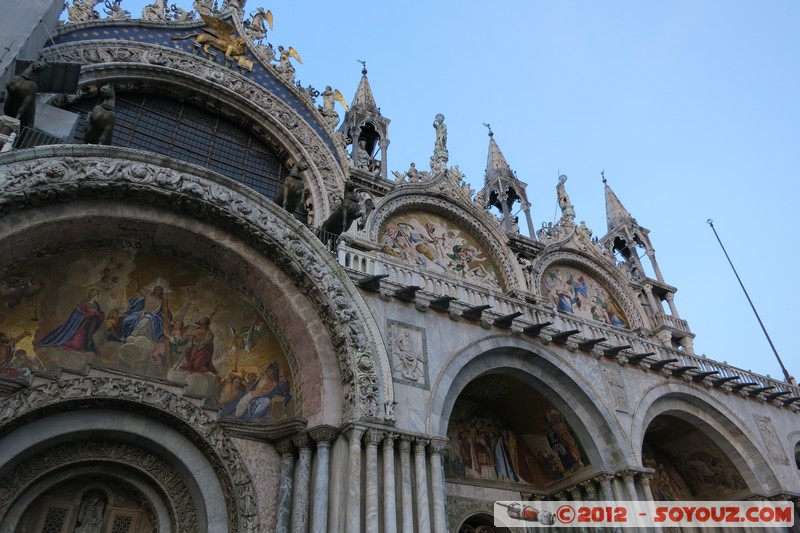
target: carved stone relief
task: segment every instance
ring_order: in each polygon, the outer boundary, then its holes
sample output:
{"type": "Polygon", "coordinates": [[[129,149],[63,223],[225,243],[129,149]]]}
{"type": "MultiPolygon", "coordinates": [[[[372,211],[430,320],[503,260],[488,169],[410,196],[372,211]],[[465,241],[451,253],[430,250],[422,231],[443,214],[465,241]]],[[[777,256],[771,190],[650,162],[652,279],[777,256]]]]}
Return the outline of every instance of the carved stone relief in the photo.
{"type": "Polygon", "coordinates": [[[395,321],[388,320],[388,337],[389,349],[392,359],[392,375],[395,382],[417,386],[425,389],[429,388],[427,347],[424,329],[395,321]]]}
{"type": "Polygon", "coordinates": [[[789,465],[789,460],[781,445],[773,424],[770,418],[756,416],[755,419],[765,443],[770,457],[779,464],[789,465]]]}

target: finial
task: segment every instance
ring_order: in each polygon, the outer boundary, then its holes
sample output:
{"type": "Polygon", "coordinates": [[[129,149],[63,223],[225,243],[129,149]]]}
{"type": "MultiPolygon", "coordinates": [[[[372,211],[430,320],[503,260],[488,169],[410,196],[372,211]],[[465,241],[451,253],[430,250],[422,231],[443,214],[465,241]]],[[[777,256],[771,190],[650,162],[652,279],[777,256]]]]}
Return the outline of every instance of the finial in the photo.
{"type": "Polygon", "coordinates": [[[366,61],[356,59],[358,60],[356,61],[362,64],[362,75],[366,76],[367,72],[366,65],[366,61]]]}
{"type": "Polygon", "coordinates": [[[489,131],[488,135],[491,137],[493,137],[493,131],[492,133],[491,125],[488,123],[481,123],[486,127],[487,127],[489,131]]]}
{"type": "Polygon", "coordinates": [[[605,177],[604,176],[604,170],[602,170],[601,173],[602,182],[605,184],[603,185],[607,184],[607,181],[605,177]]]}

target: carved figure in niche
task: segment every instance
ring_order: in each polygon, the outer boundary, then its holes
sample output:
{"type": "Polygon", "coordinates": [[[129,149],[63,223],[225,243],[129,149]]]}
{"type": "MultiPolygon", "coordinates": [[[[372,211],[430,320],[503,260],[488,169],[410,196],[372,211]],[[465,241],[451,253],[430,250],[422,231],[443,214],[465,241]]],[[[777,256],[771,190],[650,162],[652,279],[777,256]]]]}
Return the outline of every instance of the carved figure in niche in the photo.
{"type": "Polygon", "coordinates": [[[78,518],[79,526],[74,529],[75,533],[101,533],[103,522],[104,509],[105,505],[97,496],[92,496],[89,500],[84,503],[79,513],[78,518]]]}
{"type": "Polygon", "coordinates": [[[47,67],[47,63],[43,61],[34,61],[20,74],[12,77],[6,88],[6,98],[4,106],[4,114],[19,120],[21,125],[32,128],[34,127],[36,106],[35,102],[38,89],[38,84],[36,78],[37,73],[47,67]]]}
{"type": "Polygon", "coordinates": [[[98,302],[101,292],[97,289],[91,289],[85,299],[78,304],[64,323],[35,343],[36,346],[47,347],[62,346],[71,350],[83,352],[93,352],[99,355],[100,352],[93,338],[94,334],[102,327],[105,316],[98,302]]]}
{"type": "Polygon", "coordinates": [[[112,145],[113,129],[116,121],[115,104],[115,92],[112,83],[101,86],[100,93],[102,101],[94,107],[88,116],[89,125],[87,130],[84,134],[84,142],[88,144],[112,145]]]}
{"type": "Polygon", "coordinates": [[[397,357],[398,362],[394,369],[395,373],[399,373],[402,378],[417,382],[424,379],[424,361],[420,349],[415,344],[411,338],[408,330],[404,328],[399,328],[399,333],[393,338],[393,349],[392,353],[397,357]]]}
{"type": "Polygon", "coordinates": [[[228,23],[220,19],[201,13],[201,17],[211,28],[204,28],[205,33],[194,33],[179,37],[173,37],[172,40],[180,40],[195,37],[195,48],[202,47],[203,52],[209,57],[211,57],[210,46],[224,52],[226,60],[235,60],[238,62],[244,55],[247,49],[245,39],[235,35],[235,28],[228,23]]]}
{"type": "Polygon", "coordinates": [[[106,14],[109,19],[126,19],[131,18],[131,13],[121,7],[121,0],[105,0],[104,5],[105,5],[104,10],[106,14]]]}
{"type": "Polygon", "coordinates": [[[370,166],[371,158],[366,148],[366,141],[360,140],[357,147],[355,160],[356,168],[368,170],[370,166]]]}
{"type": "Polygon", "coordinates": [[[303,199],[305,192],[305,186],[301,174],[309,168],[308,163],[302,159],[295,163],[289,173],[284,180],[282,186],[275,198],[275,202],[281,205],[283,209],[290,213],[294,213],[297,207],[303,199]]]}
{"type": "MultiPolygon", "coordinates": [[[[234,417],[237,421],[252,422],[266,421],[270,414],[270,407],[276,402],[281,402],[285,407],[292,398],[289,381],[281,377],[280,366],[276,361],[272,361],[261,369],[260,374],[251,373],[246,376],[243,383],[246,387],[241,393],[222,406],[219,417],[234,417]]],[[[234,374],[229,378],[233,382],[242,382],[241,377],[234,374]]]]}

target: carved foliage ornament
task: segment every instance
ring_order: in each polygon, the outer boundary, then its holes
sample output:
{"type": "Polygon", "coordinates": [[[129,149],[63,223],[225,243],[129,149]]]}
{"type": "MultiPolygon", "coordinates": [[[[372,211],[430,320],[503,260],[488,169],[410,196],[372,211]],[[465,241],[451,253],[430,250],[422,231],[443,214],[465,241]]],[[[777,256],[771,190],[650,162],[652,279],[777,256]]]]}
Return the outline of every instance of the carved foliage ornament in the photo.
{"type": "MultiPolygon", "coordinates": [[[[137,403],[169,413],[194,429],[210,447],[206,452],[206,456],[211,462],[228,500],[237,504],[229,507],[230,522],[237,525],[236,531],[256,531],[258,526],[258,518],[255,503],[255,494],[249,474],[238,452],[221,427],[207,416],[204,411],[185,400],[151,383],[127,378],[83,377],[50,383],[42,386],[22,390],[0,401],[0,430],[15,419],[43,408],[75,401],[100,398],[137,403]]],[[[0,506],[4,502],[0,488],[0,506]]]]}
{"type": "MultiPolygon", "coordinates": [[[[354,421],[361,417],[382,418],[385,414],[381,400],[389,404],[393,400],[391,389],[385,387],[382,399],[379,390],[379,380],[371,354],[378,353],[367,332],[363,311],[353,304],[353,298],[333,269],[323,261],[324,255],[308,246],[313,237],[300,237],[301,231],[307,231],[270,202],[264,203],[206,179],[170,169],[143,163],[151,154],[119,149],[128,159],[108,159],[96,157],[59,157],[18,161],[0,169],[0,216],[21,208],[56,202],[95,197],[136,199],[144,198],[151,203],[215,221],[225,227],[231,227],[268,257],[293,279],[299,290],[308,296],[328,330],[336,350],[344,383],[350,388],[344,417],[354,421]],[[363,363],[365,358],[370,359],[370,364],[363,363]],[[274,209],[278,215],[266,209],[274,209]]],[[[85,146],[87,155],[100,148],[85,146]]],[[[71,154],[75,151],[70,148],[63,155],[71,154]]]]}
{"type": "MultiPolygon", "coordinates": [[[[292,137],[296,149],[305,151],[303,157],[314,164],[317,180],[311,184],[313,196],[317,205],[316,210],[322,213],[329,197],[335,194],[341,194],[344,188],[344,178],[341,168],[328,147],[318,135],[293,108],[261,86],[229,69],[210,61],[189,55],[184,52],[150,44],[125,41],[124,46],[105,41],[83,41],[46,48],[43,52],[43,57],[55,61],[66,61],[84,64],[131,63],[142,64],[154,68],[163,67],[174,71],[175,79],[185,79],[189,72],[192,77],[221,86],[220,96],[233,93],[235,99],[246,99],[251,105],[242,111],[258,121],[275,124],[275,129],[292,137]]],[[[319,121],[324,124],[324,120],[320,115],[319,121]]],[[[340,152],[340,160],[344,157],[340,152]]]]}

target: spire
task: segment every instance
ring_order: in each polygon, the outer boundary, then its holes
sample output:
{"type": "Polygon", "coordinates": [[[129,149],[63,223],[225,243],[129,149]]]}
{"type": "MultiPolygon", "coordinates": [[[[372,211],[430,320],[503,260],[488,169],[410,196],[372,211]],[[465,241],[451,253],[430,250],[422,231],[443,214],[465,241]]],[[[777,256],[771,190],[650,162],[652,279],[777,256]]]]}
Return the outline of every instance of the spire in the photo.
{"type": "Polygon", "coordinates": [[[489,147],[485,175],[485,185],[493,180],[497,179],[508,178],[515,181],[513,173],[510,168],[505,157],[493,137],[493,132],[489,124],[484,124],[489,130],[489,147]]]}
{"type": "Polygon", "coordinates": [[[366,62],[358,60],[362,65],[362,76],[355,95],[352,102],[351,107],[355,107],[359,106],[365,110],[380,114],[372,93],[372,91],[367,76],[366,62]]]}
{"type": "Polygon", "coordinates": [[[601,172],[605,190],[605,198],[607,218],[607,231],[610,232],[619,224],[626,221],[633,220],[630,214],[622,204],[608,184],[603,172],[601,172]]]}

